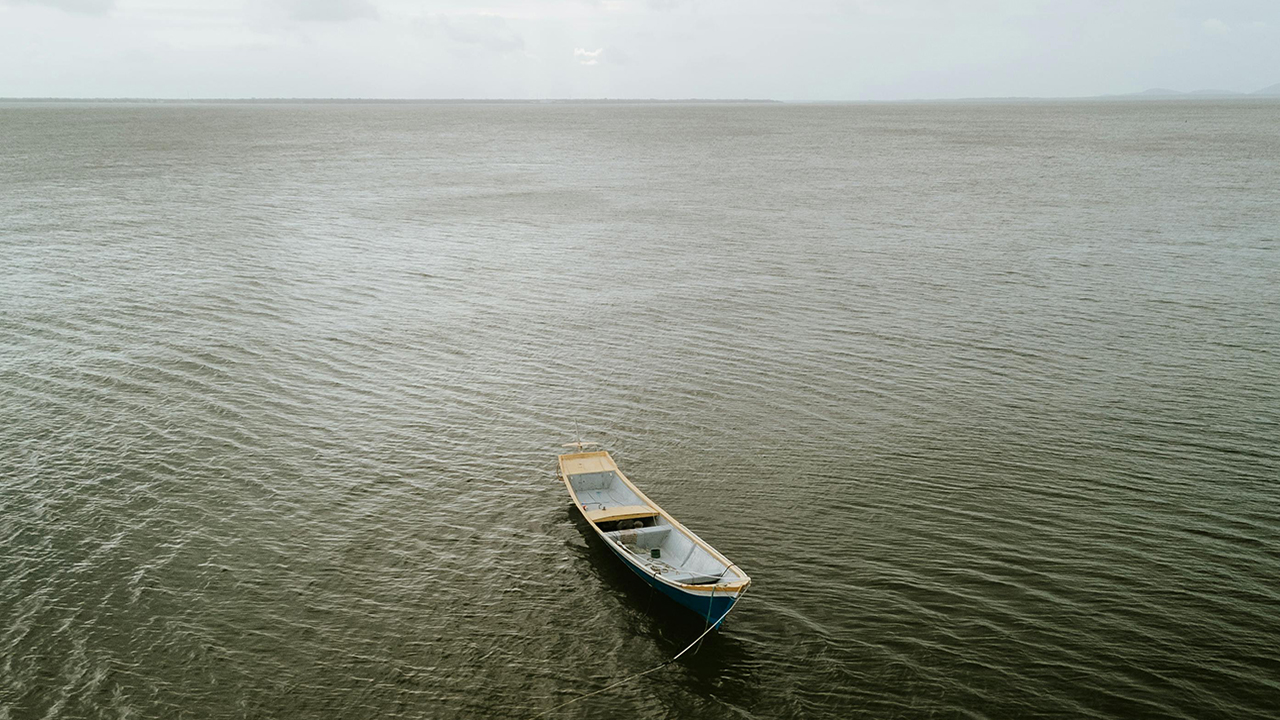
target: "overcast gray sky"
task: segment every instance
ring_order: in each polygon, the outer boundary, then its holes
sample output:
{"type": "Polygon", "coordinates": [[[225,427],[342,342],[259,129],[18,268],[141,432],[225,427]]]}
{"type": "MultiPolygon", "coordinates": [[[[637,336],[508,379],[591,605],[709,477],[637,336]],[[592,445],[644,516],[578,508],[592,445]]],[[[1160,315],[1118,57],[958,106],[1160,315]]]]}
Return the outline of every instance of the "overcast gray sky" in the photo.
{"type": "Polygon", "coordinates": [[[769,98],[785,100],[854,100],[1002,96],[1074,96],[1133,92],[1155,87],[1251,91],[1280,82],[1280,0],[790,0],[421,0],[0,0],[0,97],[114,97],[689,98],[769,98]]]}

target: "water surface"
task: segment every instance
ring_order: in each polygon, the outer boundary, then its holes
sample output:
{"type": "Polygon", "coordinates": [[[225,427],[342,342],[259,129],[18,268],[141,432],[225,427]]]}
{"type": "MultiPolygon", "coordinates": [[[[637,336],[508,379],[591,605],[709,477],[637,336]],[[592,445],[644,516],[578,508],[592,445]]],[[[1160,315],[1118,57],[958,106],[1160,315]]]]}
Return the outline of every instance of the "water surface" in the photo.
{"type": "Polygon", "coordinates": [[[703,628],[645,590],[588,533],[555,478],[555,452],[576,435],[603,442],[642,489],[753,575],[755,584],[719,634],[678,664],[556,714],[568,718],[1268,717],[1280,703],[1280,519],[1280,103],[1266,101],[808,106],[0,105],[0,717],[523,718],[670,658],[703,628]]]}

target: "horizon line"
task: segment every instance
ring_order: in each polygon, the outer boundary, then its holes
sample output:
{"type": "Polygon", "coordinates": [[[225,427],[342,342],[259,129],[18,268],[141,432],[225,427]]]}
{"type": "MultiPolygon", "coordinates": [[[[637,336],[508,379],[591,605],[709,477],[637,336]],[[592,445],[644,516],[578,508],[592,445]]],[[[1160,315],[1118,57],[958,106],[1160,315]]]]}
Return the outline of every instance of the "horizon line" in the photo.
{"type": "Polygon", "coordinates": [[[0,102],[75,102],[206,103],[260,103],[283,102],[310,103],[439,103],[444,104],[483,103],[530,104],[565,103],[739,103],[782,104],[781,100],[754,98],[516,98],[390,98],[368,97],[191,97],[187,98],[169,97],[122,96],[118,97],[0,96],[0,102]]]}
{"type": "Polygon", "coordinates": [[[991,96],[879,99],[799,100],[781,100],[766,98],[460,98],[301,97],[158,97],[124,96],[114,97],[0,96],[0,103],[147,103],[268,104],[272,103],[321,104],[644,104],[877,104],[936,102],[1039,102],[1097,100],[1175,101],[1280,99],[1280,93],[1253,92],[1249,93],[1200,91],[1186,92],[1152,89],[1133,93],[1078,96],[991,96]]]}

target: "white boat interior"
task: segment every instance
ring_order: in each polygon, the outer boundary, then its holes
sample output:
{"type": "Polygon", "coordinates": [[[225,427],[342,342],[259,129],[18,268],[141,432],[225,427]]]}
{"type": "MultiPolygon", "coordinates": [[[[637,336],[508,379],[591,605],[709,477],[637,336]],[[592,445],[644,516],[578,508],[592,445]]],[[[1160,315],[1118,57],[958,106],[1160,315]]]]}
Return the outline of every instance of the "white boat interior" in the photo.
{"type": "Polygon", "coordinates": [[[738,582],[746,577],[737,568],[707,549],[686,529],[672,521],[635,492],[614,470],[569,475],[569,480],[585,515],[616,548],[633,556],[635,562],[667,580],[684,585],[717,585],[738,582]]]}

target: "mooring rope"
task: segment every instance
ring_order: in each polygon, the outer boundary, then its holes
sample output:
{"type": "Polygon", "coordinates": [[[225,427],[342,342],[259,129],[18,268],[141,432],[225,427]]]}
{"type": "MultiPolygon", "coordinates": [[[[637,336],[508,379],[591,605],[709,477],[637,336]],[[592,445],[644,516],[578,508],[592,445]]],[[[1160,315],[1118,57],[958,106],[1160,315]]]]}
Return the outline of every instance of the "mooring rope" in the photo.
{"type": "Polygon", "coordinates": [[[695,646],[708,634],[719,626],[746,593],[745,587],[738,595],[736,600],[714,624],[710,624],[696,639],[673,657],[654,667],[627,677],[601,689],[582,695],[535,715],[534,718],[540,718],[550,713],[585,699],[605,692],[626,683],[663,668],[673,663],[695,646]]]}
{"type": "MultiPolygon", "coordinates": [[[[715,593],[719,583],[732,567],[736,567],[736,563],[730,563],[722,572],[717,579],[715,584],[712,585],[712,590],[709,602],[707,617],[706,618],[708,627],[714,627],[710,622],[710,617],[711,607],[714,605],[715,593]]],[[[714,625],[718,626],[725,616],[729,613],[726,611],[725,615],[721,617],[721,620],[714,625]]],[[[738,596],[739,600],[742,594],[745,594],[745,588],[738,596]]],[[[698,650],[695,650],[695,656],[698,650]]],[[[734,604],[737,604],[735,599],[734,604]]],[[[729,609],[732,609],[732,604],[729,609]]],[[[702,634],[705,636],[706,632],[702,634]]]]}

